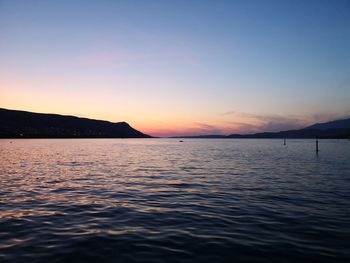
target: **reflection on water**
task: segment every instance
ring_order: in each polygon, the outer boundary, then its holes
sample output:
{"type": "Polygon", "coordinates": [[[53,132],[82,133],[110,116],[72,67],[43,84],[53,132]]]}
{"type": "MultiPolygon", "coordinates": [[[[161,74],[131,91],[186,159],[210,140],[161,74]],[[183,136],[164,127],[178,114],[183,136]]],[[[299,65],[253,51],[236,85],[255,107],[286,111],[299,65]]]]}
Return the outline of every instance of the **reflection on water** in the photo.
{"type": "Polygon", "coordinates": [[[64,140],[0,140],[0,262],[203,262],[311,262],[350,262],[350,142],[341,140],[321,140],[319,156],[315,155],[314,140],[289,140],[286,147],[281,140],[186,140],[182,143],[174,139],[68,139],[64,140]]]}

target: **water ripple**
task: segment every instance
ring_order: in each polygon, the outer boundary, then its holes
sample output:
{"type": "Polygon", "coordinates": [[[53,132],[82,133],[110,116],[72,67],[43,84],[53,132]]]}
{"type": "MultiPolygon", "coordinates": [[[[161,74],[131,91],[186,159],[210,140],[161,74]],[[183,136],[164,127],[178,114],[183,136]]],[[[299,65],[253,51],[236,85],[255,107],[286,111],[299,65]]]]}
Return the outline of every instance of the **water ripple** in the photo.
{"type": "Polygon", "coordinates": [[[316,157],[308,140],[290,140],[288,147],[278,140],[186,140],[186,145],[170,139],[124,140],[112,139],[98,140],[22,140],[0,140],[0,262],[335,262],[350,262],[350,143],[346,141],[321,140],[322,153],[316,157]]]}

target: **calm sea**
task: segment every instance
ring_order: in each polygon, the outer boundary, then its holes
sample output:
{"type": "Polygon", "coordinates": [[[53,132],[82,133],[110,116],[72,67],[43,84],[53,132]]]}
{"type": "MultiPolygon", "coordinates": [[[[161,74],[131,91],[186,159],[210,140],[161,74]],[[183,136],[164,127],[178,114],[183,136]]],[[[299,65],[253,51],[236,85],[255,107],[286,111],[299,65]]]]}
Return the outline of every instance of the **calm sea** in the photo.
{"type": "Polygon", "coordinates": [[[282,140],[186,139],[182,143],[177,139],[90,139],[0,140],[0,262],[218,262],[350,262],[350,140],[320,140],[320,152],[316,156],[314,140],[288,140],[285,147],[282,140]]]}

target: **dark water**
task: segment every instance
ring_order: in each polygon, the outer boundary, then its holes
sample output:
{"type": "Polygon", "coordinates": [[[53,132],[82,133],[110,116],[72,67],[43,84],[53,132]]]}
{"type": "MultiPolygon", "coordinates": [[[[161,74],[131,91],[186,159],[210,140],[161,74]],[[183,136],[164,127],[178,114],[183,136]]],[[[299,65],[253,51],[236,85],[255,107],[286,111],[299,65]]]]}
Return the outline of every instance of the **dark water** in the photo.
{"type": "Polygon", "coordinates": [[[314,153],[314,140],[289,140],[286,147],[281,140],[186,140],[182,143],[174,139],[110,139],[82,140],[0,140],[0,262],[350,262],[350,140],[321,140],[319,156],[314,153]]]}

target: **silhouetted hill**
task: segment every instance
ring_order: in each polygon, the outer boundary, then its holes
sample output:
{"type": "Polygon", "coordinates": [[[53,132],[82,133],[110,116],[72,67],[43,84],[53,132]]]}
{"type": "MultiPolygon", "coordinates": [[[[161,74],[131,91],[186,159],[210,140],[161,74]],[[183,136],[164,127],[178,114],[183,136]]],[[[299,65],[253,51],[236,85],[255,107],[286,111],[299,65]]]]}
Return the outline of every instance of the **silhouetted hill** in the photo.
{"type": "Polygon", "coordinates": [[[189,136],[178,136],[173,138],[350,138],[350,118],[346,119],[332,121],[324,123],[316,124],[297,130],[292,130],[276,132],[265,132],[250,134],[232,134],[227,136],[219,135],[211,135],[189,136]]]}
{"type": "Polygon", "coordinates": [[[301,129],[299,130],[294,130],[275,132],[267,132],[251,134],[247,134],[243,135],[239,134],[232,134],[227,136],[227,138],[350,138],[350,129],[301,129]]]}
{"type": "Polygon", "coordinates": [[[230,138],[317,138],[315,137],[322,138],[350,138],[350,117],[349,119],[345,119],[332,121],[328,122],[315,124],[298,130],[292,130],[276,132],[268,132],[252,134],[242,135],[238,134],[234,134],[227,136],[230,138]]]}
{"type": "Polygon", "coordinates": [[[303,128],[306,129],[316,129],[320,130],[335,129],[350,129],[350,118],[346,119],[336,120],[332,121],[323,123],[319,123],[303,128]]]}
{"type": "Polygon", "coordinates": [[[142,133],[132,128],[128,123],[124,122],[113,123],[106,121],[62,115],[37,113],[23,111],[3,109],[0,108],[0,138],[149,138],[150,136],[142,133]]]}

